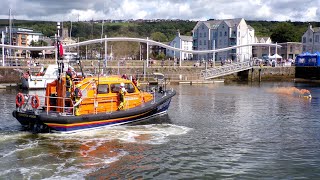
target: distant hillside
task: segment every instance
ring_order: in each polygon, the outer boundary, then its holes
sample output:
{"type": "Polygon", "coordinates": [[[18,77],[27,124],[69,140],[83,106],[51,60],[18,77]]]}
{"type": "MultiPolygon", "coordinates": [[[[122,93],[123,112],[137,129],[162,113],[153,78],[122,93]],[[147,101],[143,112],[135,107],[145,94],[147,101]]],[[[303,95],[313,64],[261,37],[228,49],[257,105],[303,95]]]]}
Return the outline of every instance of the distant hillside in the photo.
{"type": "MultiPolygon", "coordinates": [[[[121,36],[132,37],[140,37],[144,38],[148,37],[158,41],[166,42],[172,40],[175,36],[178,29],[182,35],[191,35],[191,32],[197,22],[193,21],[173,20],[168,21],[152,22],[136,22],[104,23],[104,32],[103,34],[109,37],[121,36]]],[[[270,21],[248,21],[246,22],[255,29],[256,36],[270,36],[274,42],[300,42],[303,34],[306,30],[309,24],[306,22],[292,22],[288,21],[284,22],[270,21]]],[[[102,22],[93,22],[89,21],[87,22],[72,22],[72,37],[78,37],[81,41],[94,38],[101,38],[102,22]]],[[[28,28],[32,28],[36,31],[42,32],[45,36],[53,36],[56,32],[56,22],[42,21],[13,20],[13,26],[28,28]]],[[[8,26],[9,22],[7,19],[0,19],[0,26],[8,26]]],[[[64,22],[63,26],[70,29],[71,25],[71,22],[64,22]]],[[[320,22],[310,22],[315,27],[320,27],[320,22]]]]}

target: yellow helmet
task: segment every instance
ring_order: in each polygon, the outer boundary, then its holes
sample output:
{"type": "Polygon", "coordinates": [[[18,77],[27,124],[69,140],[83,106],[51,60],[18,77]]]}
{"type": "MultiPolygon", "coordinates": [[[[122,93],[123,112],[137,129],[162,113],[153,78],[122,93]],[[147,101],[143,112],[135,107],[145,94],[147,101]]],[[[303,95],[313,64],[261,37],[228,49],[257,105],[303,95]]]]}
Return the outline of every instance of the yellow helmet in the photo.
{"type": "Polygon", "coordinates": [[[81,86],[81,84],[77,84],[76,87],[76,88],[80,88],[81,86]]]}

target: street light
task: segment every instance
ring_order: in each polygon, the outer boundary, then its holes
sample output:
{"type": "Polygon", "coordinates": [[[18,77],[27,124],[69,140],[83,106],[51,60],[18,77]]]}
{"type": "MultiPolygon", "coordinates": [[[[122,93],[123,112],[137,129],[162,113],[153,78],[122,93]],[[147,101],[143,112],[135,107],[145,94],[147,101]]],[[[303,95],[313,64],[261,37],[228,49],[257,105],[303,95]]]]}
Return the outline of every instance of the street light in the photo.
{"type": "Polygon", "coordinates": [[[4,38],[5,36],[3,30],[2,33],[1,39],[2,47],[2,66],[5,66],[4,59],[5,61],[4,50],[4,38]]]}

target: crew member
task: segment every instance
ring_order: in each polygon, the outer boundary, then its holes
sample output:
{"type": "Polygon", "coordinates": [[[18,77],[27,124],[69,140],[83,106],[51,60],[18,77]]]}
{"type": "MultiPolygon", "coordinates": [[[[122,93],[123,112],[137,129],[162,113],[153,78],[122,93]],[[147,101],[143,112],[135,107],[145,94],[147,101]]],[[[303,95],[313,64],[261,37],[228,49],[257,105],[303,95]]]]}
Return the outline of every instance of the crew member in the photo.
{"type": "Polygon", "coordinates": [[[66,96],[69,97],[70,97],[71,93],[71,89],[73,84],[73,77],[75,76],[73,76],[71,68],[69,67],[66,73],[66,96]]]}
{"type": "Polygon", "coordinates": [[[124,87],[124,83],[122,83],[120,84],[119,95],[119,103],[118,110],[123,110],[125,105],[125,95],[127,92],[125,88],[124,87]]]}
{"type": "Polygon", "coordinates": [[[74,107],[75,109],[75,114],[76,116],[80,115],[79,110],[79,104],[76,103],[78,103],[80,100],[82,95],[80,87],[82,86],[79,84],[77,84],[75,89],[74,92],[74,99],[76,106],[74,107]]]}
{"type": "Polygon", "coordinates": [[[134,77],[132,79],[133,84],[139,89],[140,89],[140,84],[138,80],[134,77]]]}
{"type": "Polygon", "coordinates": [[[27,71],[23,74],[23,76],[26,80],[29,79],[30,75],[30,71],[29,70],[27,71]]]}

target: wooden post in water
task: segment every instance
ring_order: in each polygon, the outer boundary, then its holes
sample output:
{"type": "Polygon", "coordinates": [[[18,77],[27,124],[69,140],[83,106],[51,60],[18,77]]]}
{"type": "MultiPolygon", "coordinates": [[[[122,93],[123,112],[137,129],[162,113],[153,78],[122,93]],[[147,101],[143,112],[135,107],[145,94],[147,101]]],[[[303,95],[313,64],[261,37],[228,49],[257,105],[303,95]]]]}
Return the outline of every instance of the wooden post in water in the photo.
{"type": "Polygon", "coordinates": [[[251,82],[253,82],[254,76],[254,69],[252,67],[251,72],[251,82]]]}
{"type": "Polygon", "coordinates": [[[259,70],[259,82],[261,82],[261,67],[259,70]]]}

